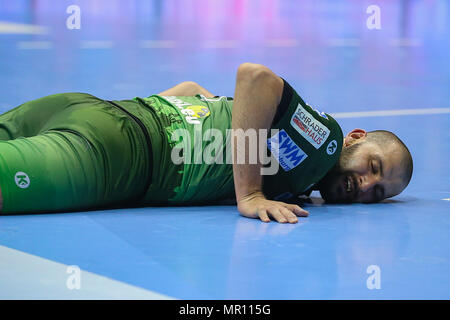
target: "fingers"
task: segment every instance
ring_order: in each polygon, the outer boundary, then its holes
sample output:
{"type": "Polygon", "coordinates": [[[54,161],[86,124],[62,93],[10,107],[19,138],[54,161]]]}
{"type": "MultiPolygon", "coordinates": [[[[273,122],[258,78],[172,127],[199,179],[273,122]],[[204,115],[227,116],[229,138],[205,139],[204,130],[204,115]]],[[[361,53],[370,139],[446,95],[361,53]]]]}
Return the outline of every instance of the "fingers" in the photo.
{"type": "Polygon", "coordinates": [[[303,209],[297,205],[287,204],[286,203],[286,208],[287,208],[291,211],[297,216],[302,217],[307,217],[309,214],[309,212],[303,209]]]}
{"type": "Polygon", "coordinates": [[[282,213],[289,223],[296,223],[298,222],[298,218],[297,217],[293,212],[286,208],[283,208],[279,210],[282,213]]]}
{"type": "Polygon", "coordinates": [[[269,217],[266,210],[262,209],[261,209],[259,210],[258,211],[258,217],[259,217],[261,221],[266,222],[270,222],[270,218],[269,217]]]}
{"type": "Polygon", "coordinates": [[[288,222],[288,221],[277,207],[272,207],[270,208],[269,208],[268,212],[272,218],[276,220],[276,221],[280,223],[284,223],[288,222]]]}
{"type": "Polygon", "coordinates": [[[280,211],[278,208],[274,207],[270,207],[266,209],[259,209],[257,213],[261,221],[266,222],[270,222],[270,220],[269,216],[276,220],[276,221],[281,223],[285,223],[288,221],[280,211]]]}
{"type": "Polygon", "coordinates": [[[246,208],[241,205],[240,208],[240,212],[245,216],[253,218],[258,218],[264,222],[270,222],[271,219],[276,221],[280,223],[298,223],[298,217],[307,217],[310,213],[297,205],[280,202],[270,201],[265,200],[266,203],[257,207],[257,209],[251,213],[246,212],[246,208]]]}
{"type": "MultiPolygon", "coordinates": [[[[299,222],[297,217],[293,212],[288,209],[284,207],[272,207],[264,211],[268,219],[268,216],[272,217],[273,219],[280,223],[295,223],[299,222]]],[[[264,216],[264,220],[262,219],[260,220],[267,222],[268,222],[264,216]]]]}

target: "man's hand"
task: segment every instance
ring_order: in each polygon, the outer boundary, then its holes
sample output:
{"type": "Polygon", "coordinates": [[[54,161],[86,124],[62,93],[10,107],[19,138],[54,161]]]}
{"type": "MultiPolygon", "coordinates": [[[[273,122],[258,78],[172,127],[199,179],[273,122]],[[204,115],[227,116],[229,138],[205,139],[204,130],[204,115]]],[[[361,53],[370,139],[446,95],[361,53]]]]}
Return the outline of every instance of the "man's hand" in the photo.
{"type": "Polygon", "coordinates": [[[308,212],[297,205],[290,204],[266,199],[262,193],[258,192],[244,197],[238,202],[238,209],[241,214],[242,215],[249,218],[258,218],[265,222],[270,222],[270,217],[281,223],[297,223],[298,221],[297,216],[306,217],[310,214],[308,212]]]}

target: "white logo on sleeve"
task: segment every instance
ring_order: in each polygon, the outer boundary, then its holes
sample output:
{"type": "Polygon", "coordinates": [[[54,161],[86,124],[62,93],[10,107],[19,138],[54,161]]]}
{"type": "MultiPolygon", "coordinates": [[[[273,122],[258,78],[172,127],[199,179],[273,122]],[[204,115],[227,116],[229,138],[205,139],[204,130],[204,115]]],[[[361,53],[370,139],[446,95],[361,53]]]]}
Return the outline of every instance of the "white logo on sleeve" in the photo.
{"type": "Polygon", "coordinates": [[[326,151],[327,149],[327,154],[330,155],[334,154],[337,148],[337,144],[336,140],[332,140],[328,145],[326,151]]]}
{"type": "Polygon", "coordinates": [[[18,187],[23,189],[28,187],[30,184],[30,180],[27,174],[23,172],[17,172],[15,175],[15,182],[18,187]]]}

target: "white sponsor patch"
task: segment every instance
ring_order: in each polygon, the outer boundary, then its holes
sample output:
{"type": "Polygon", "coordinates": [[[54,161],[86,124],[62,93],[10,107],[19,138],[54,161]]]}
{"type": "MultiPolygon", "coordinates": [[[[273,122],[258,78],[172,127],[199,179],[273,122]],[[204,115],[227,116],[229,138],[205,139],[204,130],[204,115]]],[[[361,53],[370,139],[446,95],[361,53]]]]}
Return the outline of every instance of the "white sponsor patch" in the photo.
{"type": "Polygon", "coordinates": [[[283,170],[288,171],[294,168],[304,161],[308,156],[301,148],[297,146],[284,129],[279,131],[279,132],[267,140],[267,145],[272,154],[279,163],[283,170]]]}
{"type": "Polygon", "coordinates": [[[323,124],[319,121],[314,118],[300,103],[298,106],[290,121],[291,126],[302,136],[318,150],[327,139],[331,131],[323,124]]]}

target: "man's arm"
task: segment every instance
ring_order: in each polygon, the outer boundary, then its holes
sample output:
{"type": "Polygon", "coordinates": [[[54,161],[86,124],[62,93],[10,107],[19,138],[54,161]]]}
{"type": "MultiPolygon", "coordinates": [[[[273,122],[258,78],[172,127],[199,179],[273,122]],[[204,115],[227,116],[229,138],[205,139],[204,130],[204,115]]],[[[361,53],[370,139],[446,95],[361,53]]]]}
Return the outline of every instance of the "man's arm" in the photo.
{"type": "MultiPolygon", "coordinates": [[[[266,67],[258,64],[245,63],[240,65],[237,74],[236,85],[232,115],[232,130],[241,129],[245,131],[249,129],[264,129],[269,130],[281,99],[284,85],[283,80],[266,67]]],[[[238,152],[245,152],[246,158],[250,151],[246,143],[245,150],[238,150],[236,137],[233,137],[234,143],[233,171],[236,197],[239,212],[244,216],[252,218],[259,218],[265,222],[270,222],[270,217],[279,222],[297,223],[297,216],[307,216],[308,212],[295,205],[269,200],[264,197],[262,189],[261,163],[253,164],[247,164],[247,158],[244,164],[237,164],[238,152]]]]}
{"type": "Polygon", "coordinates": [[[197,94],[201,94],[208,98],[210,98],[214,97],[214,95],[204,88],[198,84],[192,81],[185,81],[175,86],[160,93],[158,93],[158,95],[167,96],[194,96],[197,94]]]}

